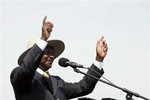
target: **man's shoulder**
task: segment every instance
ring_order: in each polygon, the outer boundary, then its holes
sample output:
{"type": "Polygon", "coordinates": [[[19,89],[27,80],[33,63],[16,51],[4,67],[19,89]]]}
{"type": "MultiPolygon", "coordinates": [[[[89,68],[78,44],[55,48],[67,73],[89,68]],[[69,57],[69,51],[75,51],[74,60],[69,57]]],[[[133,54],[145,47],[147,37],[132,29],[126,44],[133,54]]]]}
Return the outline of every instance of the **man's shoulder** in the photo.
{"type": "Polygon", "coordinates": [[[56,75],[51,75],[51,77],[58,80],[62,80],[61,77],[60,77],[56,75]]]}

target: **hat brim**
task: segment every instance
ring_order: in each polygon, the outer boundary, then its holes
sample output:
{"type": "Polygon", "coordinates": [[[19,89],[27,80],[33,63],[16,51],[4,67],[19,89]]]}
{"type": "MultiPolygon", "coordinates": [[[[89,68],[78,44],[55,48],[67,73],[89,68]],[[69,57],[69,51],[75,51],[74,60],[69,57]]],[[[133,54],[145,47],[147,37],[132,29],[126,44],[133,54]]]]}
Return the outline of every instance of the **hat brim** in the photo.
{"type": "MultiPolygon", "coordinates": [[[[60,40],[48,40],[50,41],[46,41],[48,42],[48,46],[52,46],[53,48],[53,54],[54,58],[56,58],[64,51],[65,47],[64,43],[60,40]]],[[[18,64],[21,65],[23,61],[24,58],[29,51],[32,47],[28,49],[22,53],[18,59],[18,64]]]]}

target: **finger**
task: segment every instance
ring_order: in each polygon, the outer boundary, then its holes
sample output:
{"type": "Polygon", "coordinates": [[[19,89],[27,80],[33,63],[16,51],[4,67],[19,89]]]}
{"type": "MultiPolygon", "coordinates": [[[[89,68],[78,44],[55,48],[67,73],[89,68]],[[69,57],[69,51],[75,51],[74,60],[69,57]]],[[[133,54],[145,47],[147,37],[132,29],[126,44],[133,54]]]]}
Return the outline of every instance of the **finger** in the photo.
{"type": "Polygon", "coordinates": [[[43,29],[48,31],[48,32],[52,30],[52,27],[46,26],[44,27],[43,28],[43,29]]]}
{"type": "Polygon", "coordinates": [[[49,27],[53,27],[53,23],[49,22],[47,22],[47,24],[49,27]]]}
{"type": "Polygon", "coordinates": [[[103,36],[100,38],[101,42],[104,38],[104,36],[103,36]]]}
{"type": "Polygon", "coordinates": [[[106,40],[102,40],[103,45],[107,44],[106,43],[106,40]]]}
{"type": "Polygon", "coordinates": [[[43,20],[43,26],[45,24],[47,16],[45,16],[43,20]]]}
{"type": "Polygon", "coordinates": [[[49,34],[52,30],[51,29],[47,29],[47,30],[49,34]]]}
{"type": "Polygon", "coordinates": [[[108,49],[108,47],[103,47],[103,51],[106,52],[108,49]]]}
{"type": "Polygon", "coordinates": [[[99,38],[98,41],[98,42],[103,41],[104,36],[103,36],[99,38]]]}
{"type": "Polygon", "coordinates": [[[106,41],[104,40],[104,36],[102,36],[99,40],[98,38],[97,44],[101,44],[105,45],[106,41]]]}
{"type": "Polygon", "coordinates": [[[107,47],[107,43],[105,43],[104,47],[106,48],[107,47]]]}
{"type": "Polygon", "coordinates": [[[107,50],[104,51],[108,51],[108,47],[104,48],[107,50]]]}
{"type": "Polygon", "coordinates": [[[48,24],[52,24],[53,23],[49,21],[45,22],[48,24]]]}

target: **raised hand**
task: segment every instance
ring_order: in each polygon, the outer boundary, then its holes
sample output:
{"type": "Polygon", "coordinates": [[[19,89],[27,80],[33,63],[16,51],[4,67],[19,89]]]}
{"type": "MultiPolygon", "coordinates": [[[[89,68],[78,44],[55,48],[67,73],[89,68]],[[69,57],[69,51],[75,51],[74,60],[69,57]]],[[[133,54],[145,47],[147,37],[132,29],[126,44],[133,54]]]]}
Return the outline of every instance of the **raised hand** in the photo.
{"type": "Polygon", "coordinates": [[[108,49],[106,41],[105,41],[103,36],[97,41],[96,50],[96,60],[102,62],[106,55],[107,55],[107,51],[108,49]]]}
{"type": "Polygon", "coordinates": [[[53,25],[50,21],[46,21],[47,17],[46,15],[43,20],[42,33],[41,39],[45,40],[46,41],[50,36],[52,31],[53,25]]]}

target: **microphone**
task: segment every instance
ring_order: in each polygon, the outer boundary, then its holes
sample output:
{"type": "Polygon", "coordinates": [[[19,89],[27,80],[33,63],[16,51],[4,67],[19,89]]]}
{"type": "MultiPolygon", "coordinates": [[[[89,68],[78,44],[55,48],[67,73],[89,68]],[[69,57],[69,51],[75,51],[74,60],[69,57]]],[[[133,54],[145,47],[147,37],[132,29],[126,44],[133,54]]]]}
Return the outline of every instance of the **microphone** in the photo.
{"type": "Polygon", "coordinates": [[[62,58],[64,57],[60,58],[58,63],[59,63],[60,66],[64,67],[71,66],[73,68],[84,68],[83,65],[73,62],[71,62],[66,58],[62,58]]]}

